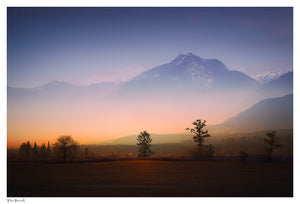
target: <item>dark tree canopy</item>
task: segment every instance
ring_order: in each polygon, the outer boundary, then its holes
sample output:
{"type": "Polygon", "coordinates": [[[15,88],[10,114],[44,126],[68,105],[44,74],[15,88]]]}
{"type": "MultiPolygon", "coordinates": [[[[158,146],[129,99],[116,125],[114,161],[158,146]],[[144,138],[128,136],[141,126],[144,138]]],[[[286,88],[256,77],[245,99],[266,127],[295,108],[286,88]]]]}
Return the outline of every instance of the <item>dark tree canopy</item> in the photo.
{"type": "Polygon", "coordinates": [[[43,143],[40,148],[40,157],[43,159],[47,157],[47,149],[45,143],[43,143]]]}
{"type": "Polygon", "coordinates": [[[31,146],[29,140],[26,144],[25,142],[21,144],[19,151],[19,153],[22,159],[23,158],[27,160],[30,158],[31,154],[31,146]]]}
{"type": "Polygon", "coordinates": [[[64,161],[68,161],[66,160],[71,157],[79,148],[78,142],[74,141],[74,139],[70,136],[60,136],[57,140],[55,144],[54,143],[54,148],[60,156],[62,156],[64,161]]]}
{"type": "Polygon", "coordinates": [[[19,152],[20,159],[30,160],[33,159],[35,160],[40,159],[45,159],[50,158],[51,154],[51,151],[50,144],[48,141],[48,146],[47,148],[45,143],[44,143],[39,147],[35,141],[33,146],[32,147],[29,141],[26,144],[25,142],[20,145],[19,152]]]}
{"type": "Polygon", "coordinates": [[[137,158],[143,159],[152,155],[153,153],[150,148],[152,146],[151,144],[152,140],[149,133],[147,131],[143,131],[137,136],[138,154],[137,158]]]}

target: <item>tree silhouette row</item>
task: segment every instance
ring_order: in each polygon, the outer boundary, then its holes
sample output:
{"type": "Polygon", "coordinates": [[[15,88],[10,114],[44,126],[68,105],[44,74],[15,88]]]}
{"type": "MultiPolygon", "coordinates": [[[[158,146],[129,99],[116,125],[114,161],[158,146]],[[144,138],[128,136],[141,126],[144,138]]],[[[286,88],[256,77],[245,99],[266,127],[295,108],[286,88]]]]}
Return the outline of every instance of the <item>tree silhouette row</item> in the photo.
{"type": "MultiPolygon", "coordinates": [[[[48,140],[47,146],[45,142],[39,147],[35,141],[32,146],[29,141],[25,142],[20,145],[19,151],[19,155],[21,159],[26,160],[43,160],[55,157],[64,161],[65,162],[73,159],[79,149],[79,143],[72,138],[72,136],[61,136],[57,138],[55,143],[50,146],[50,142],[48,140]]],[[[186,130],[193,135],[193,140],[198,146],[190,152],[193,160],[212,160],[215,151],[215,147],[211,143],[207,143],[206,139],[212,136],[205,130],[206,124],[206,120],[198,119],[192,123],[194,127],[192,128],[186,128],[186,130]]],[[[138,150],[137,159],[145,159],[149,157],[155,153],[151,150],[152,144],[151,145],[152,139],[150,135],[147,131],[142,131],[137,137],[137,142],[138,150]]],[[[265,161],[272,162],[272,154],[277,147],[282,147],[282,144],[278,143],[275,131],[271,131],[266,133],[266,138],[263,139],[267,146],[265,149],[265,161]]],[[[245,161],[248,157],[248,153],[244,150],[240,150],[240,161],[245,161]]],[[[83,150],[81,150],[86,157],[90,153],[87,147],[83,150]]]]}

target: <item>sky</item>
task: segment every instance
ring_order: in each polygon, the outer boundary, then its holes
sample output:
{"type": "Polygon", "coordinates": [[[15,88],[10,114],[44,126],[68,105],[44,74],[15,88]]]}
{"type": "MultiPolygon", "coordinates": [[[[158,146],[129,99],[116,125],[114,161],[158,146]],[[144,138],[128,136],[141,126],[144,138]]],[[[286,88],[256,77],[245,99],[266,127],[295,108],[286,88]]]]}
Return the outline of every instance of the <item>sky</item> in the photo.
{"type": "Polygon", "coordinates": [[[64,81],[75,84],[84,85],[106,81],[125,81],[149,69],[169,62],[179,54],[191,52],[204,58],[221,60],[229,69],[242,71],[250,75],[254,75],[267,72],[289,71],[293,69],[293,8],[229,8],[200,8],[84,8],[11,8],[7,9],[7,86],[30,88],[38,86],[54,80],[64,81]]]}
{"type": "MultiPolygon", "coordinates": [[[[293,8],[195,8],[84,8],[28,8],[7,8],[7,86],[28,88],[40,86],[55,80],[81,85],[109,81],[119,82],[128,80],[145,71],[157,66],[168,63],[181,53],[193,53],[203,58],[221,60],[229,69],[242,71],[250,75],[272,72],[287,71],[293,70],[293,8]]],[[[224,93],[216,96],[212,95],[203,101],[200,96],[184,96],[140,97],[125,99],[121,97],[92,100],[94,96],[87,97],[79,96],[67,100],[65,95],[54,98],[49,94],[36,100],[29,97],[27,102],[8,97],[7,112],[7,134],[8,146],[18,146],[29,138],[39,144],[49,141],[53,143],[58,135],[72,135],[82,144],[90,144],[124,136],[136,134],[143,130],[156,134],[182,133],[197,118],[207,119],[209,125],[220,123],[259,102],[246,92],[233,95],[238,97],[230,97],[224,93]],[[198,107],[201,100],[201,108],[198,107]]]]}

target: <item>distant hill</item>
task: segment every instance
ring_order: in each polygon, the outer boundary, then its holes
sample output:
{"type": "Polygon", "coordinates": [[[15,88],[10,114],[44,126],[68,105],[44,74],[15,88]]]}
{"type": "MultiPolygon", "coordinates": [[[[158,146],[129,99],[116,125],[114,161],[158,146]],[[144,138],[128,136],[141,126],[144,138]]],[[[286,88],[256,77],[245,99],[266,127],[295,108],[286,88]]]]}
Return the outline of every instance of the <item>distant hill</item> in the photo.
{"type": "MultiPolygon", "coordinates": [[[[185,141],[190,139],[190,141],[192,137],[187,133],[188,134],[151,134],[152,141],[153,144],[174,143],[185,142],[185,141]]],[[[109,140],[101,143],[102,144],[117,145],[121,144],[132,145],[136,145],[137,141],[136,139],[138,135],[138,134],[136,135],[131,135],[119,138],[113,140],[109,140]]]]}
{"type": "Polygon", "coordinates": [[[241,132],[251,132],[263,130],[280,129],[288,129],[293,128],[293,93],[285,96],[277,98],[272,98],[260,101],[248,109],[229,119],[218,125],[213,125],[209,126],[211,132],[224,132],[228,133],[241,132]]]}
{"type": "Polygon", "coordinates": [[[92,99],[97,99],[101,98],[106,97],[114,92],[118,88],[117,84],[110,82],[103,82],[86,86],[80,86],[71,84],[66,82],[58,81],[54,80],[44,85],[32,88],[23,88],[7,87],[7,94],[9,103],[13,103],[23,101],[21,102],[35,103],[33,102],[41,103],[47,101],[73,101],[80,100],[85,98],[92,99]]]}

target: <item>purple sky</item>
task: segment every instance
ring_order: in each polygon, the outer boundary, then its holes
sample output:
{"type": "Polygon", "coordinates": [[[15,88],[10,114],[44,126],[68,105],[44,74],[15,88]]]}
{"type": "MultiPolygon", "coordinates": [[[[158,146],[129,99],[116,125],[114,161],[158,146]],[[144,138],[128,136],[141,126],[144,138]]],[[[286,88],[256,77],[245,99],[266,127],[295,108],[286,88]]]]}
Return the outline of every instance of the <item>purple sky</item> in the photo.
{"type": "Polygon", "coordinates": [[[180,53],[191,52],[204,58],[216,58],[220,60],[230,69],[240,70],[250,75],[271,72],[293,70],[293,8],[246,8],[8,8],[7,27],[8,86],[21,87],[32,87],[47,83],[53,80],[60,80],[82,85],[104,81],[124,81],[146,70],[170,61],[180,53]]]}

